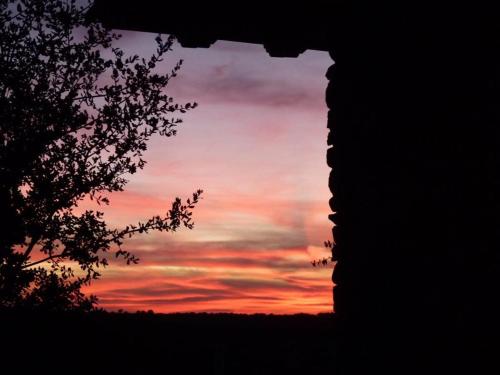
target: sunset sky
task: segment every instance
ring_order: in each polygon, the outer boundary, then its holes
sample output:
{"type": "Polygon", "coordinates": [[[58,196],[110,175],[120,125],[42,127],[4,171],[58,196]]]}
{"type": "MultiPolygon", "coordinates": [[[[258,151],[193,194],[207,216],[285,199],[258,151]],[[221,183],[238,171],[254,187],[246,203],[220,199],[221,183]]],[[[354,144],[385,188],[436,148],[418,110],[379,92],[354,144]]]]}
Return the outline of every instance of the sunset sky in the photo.
{"type": "MultiPolygon", "coordinates": [[[[326,164],[326,107],[324,102],[325,72],[332,62],[326,52],[308,51],[296,59],[269,57],[262,46],[220,41],[209,49],[185,49],[176,44],[165,64],[166,70],[182,57],[184,63],[181,73],[166,89],[179,102],[196,101],[200,106],[187,114],[175,138],[154,137],[145,156],[148,163],[145,169],[132,176],[124,192],[110,195],[111,205],[105,209],[108,224],[119,227],[145,219],[152,215],[164,214],[174,197],[188,198],[198,187],[204,190],[203,199],[194,212],[195,229],[183,229],[176,233],[151,233],[128,240],[123,247],[141,258],[139,265],[126,266],[123,262],[115,262],[103,272],[103,278],[85,290],[96,294],[100,300],[100,306],[111,310],[122,309],[131,311],[152,309],[156,312],[202,312],[271,313],[326,312],[332,309],[331,267],[313,268],[309,261],[330,254],[321,243],[331,238],[328,201],[330,194],[327,184],[329,169],[326,164]]],[[[148,56],[154,48],[153,34],[126,32],[119,44],[127,52],[148,56]]]]}

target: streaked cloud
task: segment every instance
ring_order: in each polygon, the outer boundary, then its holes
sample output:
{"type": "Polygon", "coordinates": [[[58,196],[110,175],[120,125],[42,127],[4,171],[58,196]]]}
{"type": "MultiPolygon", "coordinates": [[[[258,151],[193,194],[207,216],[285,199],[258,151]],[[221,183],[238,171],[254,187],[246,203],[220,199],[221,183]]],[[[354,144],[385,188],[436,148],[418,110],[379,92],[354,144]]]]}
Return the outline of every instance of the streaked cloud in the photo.
{"type": "MultiPolygon", "coordinates": [[[[108,222],[117,227],[144,220],[150,216],[165,213],[176,196],[187,197],[198,188],[204,188],[203,200],[194,212],[195,227],[194,231],[182,230],[175,233],[153,233],[132,238],[123,246],[141,259],[139,265],[127,266],[113,259],[101,278],[86,290],[99,296],[102,307],[110,309],[141,310],[152,309],[159,312],[196,312],[285,313],[330,311],[332,306],[331,268],[311,268],[310,260],[329,254],[322,246],[323,241],[331,238],[331,224],[328,220],[330,195],[327,185],[329,170],[325,163],[326,143],[325,71],[332,62],[326,53],[308,52],[297,59],[274,59],[269,57],[261,46],[219,42],[210,49],[183,49],[177,46],[166,62],[165,67],[183,57],[185,63],[181,73],[167,89],[178,100],[196,100],[201,106],[188,114],[177,136],[171,139],[153,138],[146,156],[148,163],[144,170],[131,177],[125,191],[111,195],[111,206],[103,208],[108,222]]],[[[153,35],[127,32],[121,43],[126,50],[144,55],[153,47],[153,35]]],[[[91,206],[93,202],[83,202],[81,209],[91,206]]]]}

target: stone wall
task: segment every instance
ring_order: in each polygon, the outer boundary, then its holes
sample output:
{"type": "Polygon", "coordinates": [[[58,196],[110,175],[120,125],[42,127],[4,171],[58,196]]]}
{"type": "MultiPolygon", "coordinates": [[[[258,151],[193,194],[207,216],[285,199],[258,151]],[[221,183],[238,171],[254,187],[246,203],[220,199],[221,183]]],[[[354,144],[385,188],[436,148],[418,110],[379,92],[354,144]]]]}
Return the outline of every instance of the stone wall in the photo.
{"type": "Polygon", "coordinates": [[[336,267],[333,275],[335,310],[345,329],[345,356],[351,373],[353,366],[367,366],[357,370],[373,369],[375,364],[405,373],[421,370],[427,373],[448,373],[468,366],[475,371],[491,348],[486,342],[498,334],[500,264],[499,260],[500,128],[500,65],[497,23],[485,13],[473,13],[468,9],[432,14],[404,9],[393,9],[384,13],[376,6],[345,9],[343,24],[332,28],[330,52],[336,63],[326,72],[329,82],[327,93],[329,138],[328,164],[332,169],[329,183],[332,193],[331,206],[333,211],[336,267]]]}

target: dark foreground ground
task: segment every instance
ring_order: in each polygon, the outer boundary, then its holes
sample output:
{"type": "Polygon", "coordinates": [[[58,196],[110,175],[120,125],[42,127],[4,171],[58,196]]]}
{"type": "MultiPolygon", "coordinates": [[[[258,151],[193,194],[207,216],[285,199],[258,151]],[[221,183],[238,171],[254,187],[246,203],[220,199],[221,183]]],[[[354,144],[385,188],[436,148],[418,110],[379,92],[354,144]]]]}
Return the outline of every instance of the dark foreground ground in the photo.
{"type": "Polygon", "coordinates": [[[97,313],[88,315],[38,315],[15,314],[0,316],[1,322],[0,374],[50,374],[54,373],[123,374],[283,374],[300,373],[309,374],[333,372],[336,351],[335,324],[332,314],[279,316],[273,315],[197,314],[136,314],[97,313]]]}

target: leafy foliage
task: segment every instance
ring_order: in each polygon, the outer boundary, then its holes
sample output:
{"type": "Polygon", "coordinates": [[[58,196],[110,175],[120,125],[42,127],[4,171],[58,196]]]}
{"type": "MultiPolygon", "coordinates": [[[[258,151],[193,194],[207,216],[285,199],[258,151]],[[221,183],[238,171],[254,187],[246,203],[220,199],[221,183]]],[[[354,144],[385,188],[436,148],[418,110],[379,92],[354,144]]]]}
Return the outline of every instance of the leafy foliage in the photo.
{"type": "Polygon", "coordinates": [[[137,233],[146,233],[152,230],[171,232],[182,226],[192,229],[192,210],[199,201],[201,189],[184,203],[178,197],[164,216],[156,216],[144,222],[118,229],[108,228],[101,211],[87,210],[82,213],[76,209],[81,201],[90,198],[102,206],[110,203],[105,194],[123,190],[128,176],[143,168],[147,162],[142,158],[149,139],[155,134],[167,137],[174,136],[181,121],[178,115],[196,107],[196,103],[177,104],[165,91],[165,87],[181,68],[182,61],[177,62],[168,74],[158,74],[155,69],[171,48],[175,39],[156,37],[156,50],[149,59],[126,55],[112,44],[121,37],[85,17],[90,5],[81,6],[74,0],[0,0],[0,209],[3,219],[0,241],[0,307],[34,307],[50,309],[91,309],[97,298],[81,294],[81,286],[100,276],[99,269],[107,265],[109,253],[135,264],[139,259],[122,247],[124,240],[137,233]]]}
{"type": "Polygon", "coordinates": [[[329,240],[328,240],[324,242],[324,247],[331,250],[332,255],[329,257],[325,257],[318,259],[314,259],[311,263],[313,267],[327,266],[330,262],[331,263],[335,266],[336,262],[333,253],[335,245],[335,242],[333,242],[329,240]]]}

